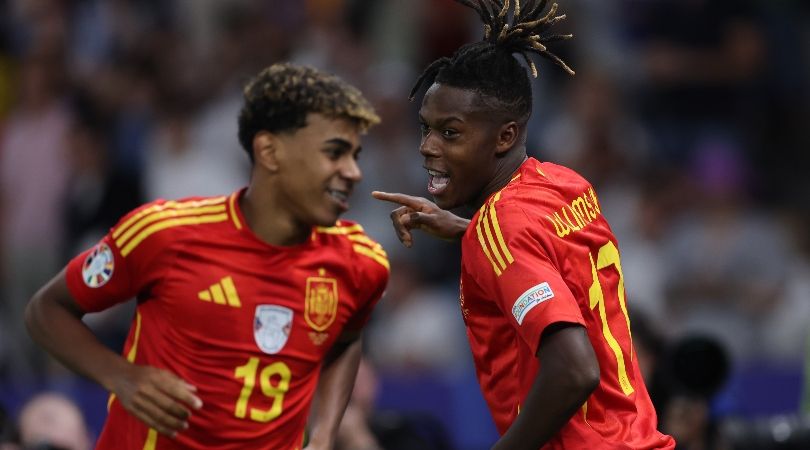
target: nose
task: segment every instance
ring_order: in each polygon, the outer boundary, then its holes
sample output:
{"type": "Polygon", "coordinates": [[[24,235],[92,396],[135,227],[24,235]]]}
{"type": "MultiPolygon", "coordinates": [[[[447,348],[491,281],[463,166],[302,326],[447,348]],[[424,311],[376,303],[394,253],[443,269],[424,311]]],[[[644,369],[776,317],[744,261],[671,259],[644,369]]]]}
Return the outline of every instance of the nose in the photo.
{"type": "Polygon", "coordinates": [[[440,149],[435,140],[432,129],[429,133],[422,138],[419,149],[421,154],[425,157],[438,157],[440,154],[440,149]]]}
{"type": "Polygon", "coordinates": [[[356,183],[362,180],[362,172],[358,164],[356,159],[353,157],[345,158],[345,162],[341,166],[340,175],[344,178],[351,181],[356,183]]]}

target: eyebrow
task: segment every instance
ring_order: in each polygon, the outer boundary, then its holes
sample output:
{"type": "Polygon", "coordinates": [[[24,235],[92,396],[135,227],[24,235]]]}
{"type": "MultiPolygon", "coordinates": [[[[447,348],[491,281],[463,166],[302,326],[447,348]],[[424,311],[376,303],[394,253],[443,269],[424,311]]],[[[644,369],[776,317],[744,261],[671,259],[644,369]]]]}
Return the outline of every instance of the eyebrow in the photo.
{"type": "Polygon", "coordinates": [[[330,144],[335,145],[339,147],[344,151],[349,151],[353,149],[355,153],[361,152],[362,148],[359,144],[355,149],[352,144],[352,143],[347,140],[340,138],[333,138],[324,142],[324,144],[330,144]]]}
{"type": "Polygon", "coordinates": [[[352,143],[347,140],[340,138],[333,138],[323,142],[326,144],[332,144],[349,149],[352,148],[352,143]]]}
{"type": "MultiPolygon", "coordinates": [[[[441,126],[446,125],[450,122],[455,121],[462,122],[460,123],[464,123],[466,122],[462,119],[458,117],[454,116],[451,116],[440,119],[437,124],[437,125],[441,126]]],[[[418,117],[420,122],[426,123],[428,122],[420,113],[418,117]]]]}

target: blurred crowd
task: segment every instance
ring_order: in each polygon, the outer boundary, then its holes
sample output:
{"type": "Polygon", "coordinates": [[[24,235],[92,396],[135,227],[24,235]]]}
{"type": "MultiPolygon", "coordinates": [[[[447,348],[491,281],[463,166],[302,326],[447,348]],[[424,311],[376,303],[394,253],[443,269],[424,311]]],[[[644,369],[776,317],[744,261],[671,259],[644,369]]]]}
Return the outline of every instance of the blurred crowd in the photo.
{"type": "MultiPolygon", "coordinates": [[[[361,88],[384,119],[366,138],[360,164],[365,175],[346,218],[359,221],[387,249],[392,263],[392,280],[366,334],[369,366],[380,380],[375,406],[395,411],[415,396],[412,386],[433,386],[434,414],[460,450],[486,448],[489,436],[469,421],[469,398],[478,396],[458,305],[458,246],[417,234],[414,249],[404,249],[393,235],[388,217],[391,206],[369,198],[372,189],[426,196],[426,178],[418,152],[417,103],[407,99],[412,83],[428,63],[483,35],[473,12],[449,0],[0,0],[0,406],[11,424],[23,422],[21,392],[80,386],[70,373],[37,350],[25,334],[21,314],[29,297],[76,253],[94,243],[128,210],[153,199],[229,193],[246,184],[249,162],[236,137],[242,85],[258,70],[276,61],[289,60],[334,72],[361,88]]],[[[720,448],[721,430],[752,430],[732,420],[798,413],[803,363],[810,324],[810,65],[810,2],[800,0],[558,0],[568,18],[560,28],[576,37],[554,48],[578,73],[572,78],[551,64],[542,65],[534,86],[534,112],[529,126],[528,149],[532,156],[572,167],[594,183],[604,211],[619,241],[634,332],[634,339],[664,428],[689,449],[720,448]],[[756,408],[756,389],[772,389],[768,376],[790,381],[782,403],[756,408]]],[[[88,324],[113,348],[121,347],[132,317],[131,305],[87,317],[88,324]]],[[[102,404],[83,408],[86,415],[104,415],[102,404]]],[[[20,427],[7,434],[20,443],[20,427]]],[[[777,402],[779,394],[769,393],[760,397],[777,402]]]]}

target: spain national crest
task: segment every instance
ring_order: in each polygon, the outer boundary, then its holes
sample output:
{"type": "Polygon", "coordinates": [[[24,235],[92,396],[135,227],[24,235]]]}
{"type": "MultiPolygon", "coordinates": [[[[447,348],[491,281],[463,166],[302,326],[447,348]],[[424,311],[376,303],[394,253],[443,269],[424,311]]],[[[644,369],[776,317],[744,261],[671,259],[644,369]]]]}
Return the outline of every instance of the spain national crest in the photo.
{"type": "Polygon", "coordinates": [[[320,332],[326,330],[334,321],[337,315],[338,297],[337,279],[325,277],[308,277],[306,281],[305,320],[313,329],[320,332]]]}
{"type": "Polygon", "coordinates": [[[254,323],[254,338],[257,345],[264,353],[271,354],[276,354],[284,347],[288,339],[292,326],[293,312],[291,309],[277,305],[258,305],[255,310],[254,323]]]}

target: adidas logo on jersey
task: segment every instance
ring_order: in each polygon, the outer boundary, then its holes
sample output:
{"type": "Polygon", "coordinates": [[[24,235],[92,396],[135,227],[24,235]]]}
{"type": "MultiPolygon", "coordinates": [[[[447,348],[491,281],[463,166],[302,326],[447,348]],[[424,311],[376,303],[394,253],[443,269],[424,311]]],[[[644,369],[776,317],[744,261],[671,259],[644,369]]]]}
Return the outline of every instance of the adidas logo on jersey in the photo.
{"type": "Polygon", "coordinates": [[[226,276],[216,283],[212,285],[207,289],[199,292],[197,297],[201,300],[208,302],[212,301],[217,304],[224,305],[226,304],[232,307],[241,307],[241,303],[233,281],[230,276],[226,276]]]}

